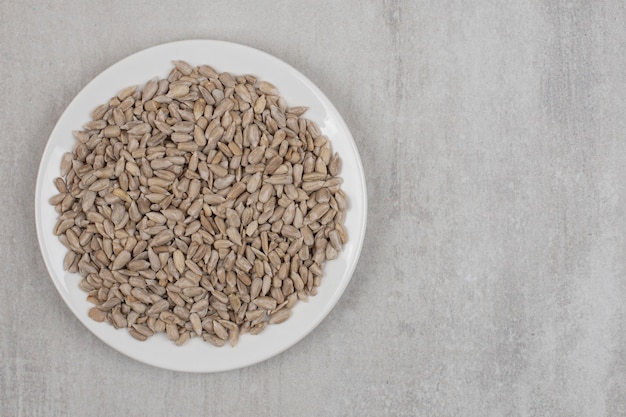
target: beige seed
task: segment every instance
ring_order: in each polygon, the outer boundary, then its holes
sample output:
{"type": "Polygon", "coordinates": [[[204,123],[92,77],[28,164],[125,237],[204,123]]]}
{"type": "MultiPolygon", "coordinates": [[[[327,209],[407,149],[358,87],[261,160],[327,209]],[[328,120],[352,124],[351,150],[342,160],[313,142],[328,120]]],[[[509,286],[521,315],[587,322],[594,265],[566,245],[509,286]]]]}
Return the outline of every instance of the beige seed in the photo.
{"type": "Polygon", "coordinates": [[[220,190],[224,189],[228,187],[234,182],[235,178],[235,176],[231,174],[232,175],[227,175],[221,178],[216,179],[213,184],[216,189],[220,190]]]}
{"type": "Polygon", "coordinates": [[[120,304],[121,303],[120,299],[116,298],[117,297],[113,297],[96,307],[102,311],[109,311],[120,304]]]}
{"type": "Polygon", "coordinates": [[[167,96],[171,98],[179,98],[183,97],[189,93],[189,88],[187,85],[183,84],[173,84],[175,85],[171,85],[168,93],[167,96]]]}
{"type": "Polygon", "coordinates": [[[191,324],[193,331],[199,336],[203,335],[202,334],[202,328],[201,321],[197,313],[191,313],[189,316],[189,321],[191,324]]]}
{"type": "Polygon", "coordinates": [[[291,314],[291,310],[289,309],[284,308],[274,313],[270,316],[269,323],[272,324],[277,324],[281,323],[285,321],[289,318],[291,314]]]}
{"type": "Polygon", "coordinates": [[[260,308],[267,310],[272,310],[276,308],[277,302],[274,298],[266,296],[256,298],[252,302],[260,308]]]}
{"type": "Polygon", "coordinates": [[[293,178],[291,175],[285,174],[282,174],[278,175],[273,175],[269,177],[265,180],[268,184],[277,185],[293,184],[293,178]]]}
{"type": "Polygon", "coordinates": [[[136,332],[146,337],[150,337],[150,336],[154,335],[154,331],[149,328],[148,326],[140,324],[133,324],[132,327],[136,332]]]}
{"type": "Polygon", "coordinates": [[[228,174],[228,170],[222,166],[217,164],[209,164],[208,167],[217,177],[223,177],[227,175],[228,174]]]}
{"type": "Polygon", "coordinates": [[[266,101],[265,94],[264,96],[263,94],[259,96],[255,102],[253,109],[255,114],[261,114],[265,108],[266,106],[266,101]]]}
{"type": "Polygon", "coordinates": [[[347,240],[347,235],[345,230],[341,224],[337,223],[335,226],[335,230],[337,231],[342,243],[343,244],[347,243],[348,239],[347,240]]]}
{"type": "Polygon", "coordinates": [[[108,104],[102,104],[92,111],[91,115],[92,119],[97,120],[102,119],[110,108],[108,104]]]}
{"type": "Polygon", "coordinates": [[[147,335],[142,334],[133,328],[129,329],[129,334],[136,339],[140,341],[146,341],[148,337],[147,335]]]}
{"type": "Polygon", "coordinates": [[[227,340],[228,338],[228,333],[224,326],[217,321],[213,321],[213,332],[214,330],[216,336],[223,340],[227,340]]]}
{"type": "Polygon", "coordinates": [[[118,310],[114,310],[111,314],[111,321],[115,328],[117,329],[127,327],[127,321],[125,316],[118,310]]]}
{"type": "Polygon", "coordinates": [[[251,298],[255,298],[258,297],[261,291],[263,282],[261,278],[257,278],[253,279],[251,284],[249,293],[251,298]]]}
{"type": "Polygon", "coordinates": [[[89,190],[96,193],[104,190],[108,188],[110,182],[107,178],[102,178],[92,183],[90,187],[89,186],[89,190]]]}
{"type": "Polygon", "coordinates": [[[338,254],[338,250],[332,245],[328,245],[326,248],[326,253],[325,253],[327,261],[328,260],[332,260],[337,258],[338,254]]]}
{"type": "Polygon", "coordinates": [[[138,87],[137,85],[133,85],[125,88],[120,91],[117,95],[118,99],[122,101],[131,96],[134,94],[138,87]]]}
{"type": "Polygon", "coordinates": [[[172,230],[167,229],[160,232],[155,236],[153,238],[151,242],[152,246],[160,246],[165,244],[172,240],[174,236],[174,234],[172,230]]]}
{"type": "Polygon", "coordinates": [[[275,86],[268,82],[264,81],[263,81],[259,83],[258,88],[261,93],[268,95],[278,95],[278,92],[275,86]]]}
{"type": "Polygon", "coordinates": [[[304,244],[305,244],[309,246],[313,245],[314,241],[314,237],[313,233],[309,227],[305,226],[300,229],[300,231],[302,235],[304,244]]]}
{"type": "Polygon", "coordinates": [[[173,62],[175,66],[175,68],[179,71],[184,75],[188,76],[192,73],[193,69],[187,62],[180,60],[174,60],[173,62]]]}
{"type": "Polygon", "coordinates": [[[156,93],[158,88],[158,78],[154,78],[147,82],[142,91],[142,94],[141,99],[143,103],[147,102],[147,101],[152,99],[156,93]]]}
{"type": "Polygon", "coordinates": [[[229,225],[234,228],[239,228],[241,224],[239,215],[235,210],[231,209],[227,209],[226,212],[226,218],[228,222],[229,225]]]}
{"type": "Polygon", "coordinates": [[[55,227],[54,232],[55,235],[58,236],[65,233],[69,228],[73,227],[75,223],[74,219],[70,218],[71,219],[59,219],[59,221],[55,227]]]}
{"type": "Polygon", "coordinates": [[[259,334],[264,330],[266,326],[266,322],[259,322],[250,328],[249,331],[250,334],[255,335],[259,334]]]}
{"type": "Polygon", "coordinates": [[[150,263],[144,260],[134,260],[129,262],[127,268],[131,271],[142,271],[148,269],[150,265],[150,263]]]}
{"type": "Polygon", "coordinates": [[[184,272],[185,266],[185,257],[181,250],[176,250],[173,255],[173,259],[174,265],[178,272],[182,274],[184,272]]]}
{"type": "Polygon", "coordinates": [[[236,262],[235,265],[243,271],[247,273],[248,272],[252,269],[252,266],[248,260],[244,257],[239,256],[241,257],[238,257],[236,262]]]}
{"type": "Polygon", "coordinates": [[[158,314],[165,311],[169,308],[169,304],[166,300],[162,299],[152,305],[146,312],[147,315],[153,315],[158,314]]]}
{"type": "Polygon", "coordinates": [[[294,239],[299,239],[302,235],[300,231],[296,228],[294,226],[288,225],[284,225],[281,230],[281,234],[289,239],[296,240],[294,239]]]}
{"type": "Polygon", "coordinates": [[[339,154],[335,153],[328,164],[328,170],[329,172],[332,176],[336,176],[340,174],[341,168],[342,163],[339,154]]]}
{"type": "Polygon", "coordinates": [[[143,135],[147,133],[150,133],[152,129],[149,124],[145,123],[139,123],[128,130],[128,133],[134,135],[143,135]]]}
{"type": "Polygon", "coordinates": [[[250,322],[257,322],[263,320],[265,317],[267,313],[265,310],[259,309],[257,310],[248,310],[246,313],[246,320],[250,322]]]}
{"type": "Polygon", "coordinates": [[[252,103],[250,93],[247,88],[244,84],[237,84],[235,87],[235,91],[240,98],[244,101],[248,103],[252,103]]]}
{"type": "Polygon", "coordinates": [[[215,346],[220,347],[224,346],[225,342],[226,341],[222,339],[213,334],[204,333],[202,336],[204,341],[208,342],[215,346]]]}
{"type": "Polygon", "coordinates": [[[267,203],[269,200],[275,188],[271,185],[273,184],[265,183],[261,188],[259,195],[259,201],[262,203],[267,203]]]}
{"type": "Polygon", "coordinates": [[[87,123],[82,127],[87,130],[100,130],[107,126],[107,122],[103,120],[91,120],[93,121],[87,123]]]}
{"type": "Polygon", "coordinates": [[[101,322],[105,321],[106,317],[106,316],[100,309],[96,308],[91,308],[88,313],[89,317],[95,321],[100,322],[101,322]]]}
{"type": "Polygon", "coordinates": [[[95,174],[97,178],[107,178],[111,179],[115,174],[114,167],[109,165],[109,166],[99,169],[95,171],[95,174]]]}
{"type": "Polygon", "coordinates": [[[178,340],[179,336],[178,326],[175,324],[169,323],[165,323],[166,333],[168,338],[174,342],[178,340]]]}
{"type": "Polygon", "coordinates": [[[261,146],[253,149],[248,156],[248,162],[251,164],[255,164],[259,163],[263,159],[265,151],[265,147],[261,146]]]}
{"type": "Polygon", "coordinates": [[[131,256],[130,252],[124,250],[117,255],[114,260],[111,269],[114,270],[118,270],[122,268],[127,265],[130,260],[132,256],[131,256]]]}
{"type": "Polygon", "coordinates": [[[49,203],[54,206],[59,206],[63,201],[66,198],[67,194],[65,193],[59,193],[49,199],[49,203]]]}
{"type": "Polygon", "coordinates": [[[241,246],[242,244],[242,240],[238,230],[236,227],[229,227],[226,231],[228,237],[230,241],[237,245],[241,246]]]}
{"type": "Polygon", "coordinates": [[[283,162],[283,158],[281,156],[277,155],[276,155],[268,162],[266,166],[265,171],[267,174],[271,174],[275,173],[277,169],[281,166],[283,162]]]}
{"type": "Polygon", "coordinates": [[[321,180],[317,180],[315,181],[306,181],[302,183],[301,187],[305,192],[310,193],[311,193],[320,189],[325,186],[325,182],[321,180]]]}
{"type": "Polygon", "coordinates": [[[286,118],[284,114],[279,108],[275,106],[271,106],[270,109],[271,115],[273,119],[279,127],[285,127],[286,125],[286,118]]]}
{"type": "Polygon", "coordinates": [[[165,209],[161,211],[161,213],[167,220],[171,220],[177,222],[181,222],[183,221],[185,217],[183,212],[179,209],[173,208],[168,208],[170,209],[165,209]]]}
{"type": "Polygon", "coordinates": [[[298,273],[292,273],[290,277],[293,282],[294,288],[298,291],[300,291],[304,289],[304,283],[302,279],[298,273]]]}
{"type": "Polygon", "coordinates": [[[192,298],[200,296],[206,293],[206,292],[207,291],[200,287],[187,287],[182,289],[182,294],[188,297],[192,297],[192,298]]]}
{"type": "Polygon", "coordinates": [[[339,233],[336,229],[330,232],[328,236],[330,242],[336,251],[340,251],[343,245],[343,243],[339,233]]]}
{"type": "Polygon", "coordinates": [[[76,253],[70,250],[69,250],[66,254],[64,258],[63,267],[64,270],[69,270],[74,263],[74,262],[77,258],[77,257],[76,253]]]}
{"type": "Polygon", "coordinates": [[[234,200],[238,197],[245,191],[246,191],[246,184],[245,184],[241,182],[238,182],[234,184],[232,188],[226,196],[227,200],[234,200]]]}
{"type": "Polygon", "coordinates": [[[217,249],[223,249],[231,247],[233,244],[233,242],[223,239],[219,239],[221,240],[215,240],[213,244],[213,246],[217,249]]]}
{"type": "Polygon", "coordinates": [[[246,228],[246,233],[248,236],[252,236],[254,234],[258,227],[258,223],[255,221],[251,221],[246,228]]]}
{"type": "MultiPolygon", "coordinates": [[[[186,133],[176,132],[175,132],[171,134],[170,138],[173,142],[178,143],[184,142],[188,142],[192,140],[192,136],[186,133]]],[[[196,143],[192,144],[195,145],[195,144],[196,143]]]]}
{"type": "Polygon", "coordinates": [[[316,206],[311,209],[305,219],[306,222],[311,223],[316,221],[322,217],[328,211],[330,207],[328,203],[318,203],[316,206]]]}
{"type": "Polygon", "coordinates": [[[213,118],[217,118],[221,117],[224,113],[230,111],[234,106],[234,104],[232,100],[228,99],[223,99],[216,106],[212,116],[213,118]]]}
{"type": "Polygon", "coordinates": [[[103,132],[103,136],[107,138],[112,138],[120,136],[121,131],[118,125],[109,125],[104,128],[103,132]]]}
{"type": "Polygon", "coordinates": [[[228,340],[232,347],[236,347],[235,346],[238,342],[240,332],[239,327],[237,327],[229,331],[229,336],[228,340]]]}

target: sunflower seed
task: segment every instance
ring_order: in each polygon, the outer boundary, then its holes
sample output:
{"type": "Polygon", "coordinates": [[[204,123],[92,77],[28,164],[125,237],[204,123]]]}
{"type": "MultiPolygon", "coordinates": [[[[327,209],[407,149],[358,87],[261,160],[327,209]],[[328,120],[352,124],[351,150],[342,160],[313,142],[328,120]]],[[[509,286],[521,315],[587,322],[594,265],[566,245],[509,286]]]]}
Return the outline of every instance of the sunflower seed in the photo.
{"type": "Polygon", "coordinates": [[[151,315],[158,314],[162,312],[167,310],[169,307],[169,303],[165,300],[161,299],[151,306],[146,312],[147,315],[151,315]]]}
{"type": "Polygon", "coordinates": [[[259,297],[253,300],[253,303],[259,307],[259,308],[267,310],[272,310],[276,308],[277,302],[274,298],[266,296],[262,296],[264,297],[259,297]]]}
{"type": "Polygon", "coordinates": [[[100,322],[101,322],[105,321],[106,317],[106,316],[100,309],[96,308],[91,308],[88,313],[88,316],[95,321],[100,322]]]}
{"type": "Polygon", "coordinates": [[[291,314],[291,310],[289,309],[282,309],[270,315],[269,323],[272,324],[277,324],[281,323],[285,321],[289,318],[291,314]]]}

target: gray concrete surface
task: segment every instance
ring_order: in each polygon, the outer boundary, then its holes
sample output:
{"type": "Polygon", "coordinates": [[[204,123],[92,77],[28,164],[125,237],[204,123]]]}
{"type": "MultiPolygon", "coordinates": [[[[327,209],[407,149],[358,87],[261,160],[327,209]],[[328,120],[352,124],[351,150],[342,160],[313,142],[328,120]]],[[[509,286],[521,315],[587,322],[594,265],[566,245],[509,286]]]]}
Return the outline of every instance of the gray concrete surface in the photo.
{"type": "Polygon", "coordinates": [[[626,76],[626,5],[620,1],[545,0],[541,1],[262,1],[44,2],[0,1],[1,190],[0,315],[0,416],[184,415],[281,416],[626,416],[626,216],[626,76]],[[370,198],[368,232],[361,261],[343,299],[323,323],[302,342],[278,357],[245,369],[220,374],[194,375],[165,371],[137,363],[102,344],[77,321],[55,291],[38,250],[34,221],[34,188],[37,166],[50,131],[71,99],[99,72],[127,55],[155,44],[190,38],[222,39],[245,44],[267,51],[300,69],[329,96],[346,120],[358,144],[366,171],[370,198]]]}

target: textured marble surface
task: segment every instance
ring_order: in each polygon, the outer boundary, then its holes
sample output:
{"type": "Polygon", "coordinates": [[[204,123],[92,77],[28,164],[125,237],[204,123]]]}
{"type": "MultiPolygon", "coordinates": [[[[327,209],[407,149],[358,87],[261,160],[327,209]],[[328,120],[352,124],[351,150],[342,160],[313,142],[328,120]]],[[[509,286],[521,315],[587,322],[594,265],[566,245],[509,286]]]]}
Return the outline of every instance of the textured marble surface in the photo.
{"type": "Polygon", "coordinates": [[[537,0],[525,1],[264,1],[42,2],[0,1],[1,195],[0,309],[0,416],[170,415],[363,416],[626,416],[626,216],[626,139],[625,135],[626,93],[626,5],[620,1],[537,0]],[[257,47],[295,66],[320,87],[342,113],[358,144],[366,171],[370,201],[368,231],[361,261],[343,298],[316,331],[287,352],[256,366],[226,373],[199,375],[170,372],[140,364],[110,349],[87,331],[66,307],[48,277],[37,244],[34,220],[34,190],[38,162],[53,126],[72,98],[98,73],[128,54],[165,42],[194,38],[222,39],[257,47]]]}

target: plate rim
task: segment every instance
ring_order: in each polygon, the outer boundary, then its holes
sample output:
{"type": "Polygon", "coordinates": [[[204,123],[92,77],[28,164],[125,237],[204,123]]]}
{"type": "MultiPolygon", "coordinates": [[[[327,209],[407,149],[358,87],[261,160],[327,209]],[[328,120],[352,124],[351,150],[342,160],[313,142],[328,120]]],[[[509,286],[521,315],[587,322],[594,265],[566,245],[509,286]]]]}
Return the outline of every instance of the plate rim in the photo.
{"type": "Polygon", "coordinates": [[[221,40],[205,39],[189,39],[158,44],[135,52],[113,63],[85,84],[62,111],[48,137],[38,167],[35,189],[35,223],[39,249],[45,264],[48,276],[66,305],[72,313],[90,333],[120,354],[147,365],[173,371],[191,373],[213,373],[239,369],[257,364],[279,355],[294,346],[312,333],[334,308],[352,279],[361,255],[366,233],[368,205],[366,178],[360,155],[353,136],[345,121],[330,99],[307,77],[293,66],[279,58],[266,52],[244,44],[221,40]],[[183,369],[164,363],[155,363],[122,350],[94,331],[87,322],[88,317],[78,310],[57,278],[45,249],[45,241],[42,220],[42,204],[47,204],[47,201],[42,201],[43,173],[53,149],[52,138],[56,136],[66,113],[90,86],[125,62],[159,49],[181,45],[196,47],[209,44],[218,45],[247,51],[248,53],[259,54],[285,67],[321,100],[335,115],[334,120],[347,134],[346,139],[353,155],[358,171],[358,175],[361,185],[358,196],[362,204],[362,214],[359,226],[359,238],[355,243],[355,255],[346,267],[347,278],[340,283],[329,300],[307,325],[307,330],[286,344],[266,355],[243,361],[236,365],[212,370],[202,369],[183,369]]]}

